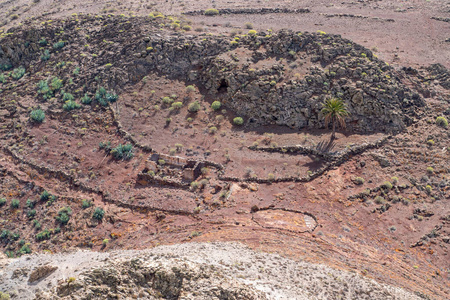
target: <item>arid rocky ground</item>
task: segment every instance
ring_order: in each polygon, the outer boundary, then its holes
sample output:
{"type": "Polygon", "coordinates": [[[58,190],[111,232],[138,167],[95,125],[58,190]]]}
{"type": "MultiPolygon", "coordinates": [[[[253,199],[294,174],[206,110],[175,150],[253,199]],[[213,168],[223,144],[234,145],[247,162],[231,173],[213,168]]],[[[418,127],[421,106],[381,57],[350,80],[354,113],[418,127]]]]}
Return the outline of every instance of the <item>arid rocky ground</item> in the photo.
{"type": "MultiPolygon", "coordinates": [[[[148,253],[119,251],[151,248],[163,244],[181,244],[168,249],[219,253],[216,260],[200,261],[178,254],[193,263],[217,265],[221,252],[250,253],[250,250],[224,244],[187,246],[191,242],[240,242],[257,251],[247,258],[251,261],[263,253],[277,253],[284,257],[282,269],[297,266],[310,269],[313,280],[318,279],[317,263],[333,268],[332,274],[358,274],[356,283],[375,290],[372,299],[449,298],[450,196],[449,129],[437,121],[437,117],[450,118],[449,4],[444,1],[367,1],[318,3],[314,1],[203,1],[165,2],[47,1],[1,1],[0,74],[0,192],[0,247],[8,256],[21,258],[3,263],[9,273],[19,264],[27,264],[27,253],[56,253],[77,249],[98,251],[84,255],[83,264],[89,265],[89,257],[123,257],[123,270],[134,254],[148,261],[148,253]],[[333,142],[320,114],[321,103],[329,96],[342,97],[351,113],[345,130],[339,129],[333,142]],[[43,122],[32,121],[31,114],[40,108],[45,114],[43,122]],[[219,8],[219,15],[204,16],[204,9],[219,8]],[[127,157],[127,151],[116,146],[130,144],[132,156],[127,157]],[[243,117],[244,125],[233,124],[235,117],[243,117]],[[210,107],[215,100],[221,103],[220,110],[210,107]],[[406,289],[396,295],[393,286],[406,289]]],[[[308,290],[294,280],[290,290],[276,284],[279,279],[260,272],[270,283],[255,289],[256,270],[252,263],[239,274],[222,267],[219,272],[229,280],[230,299],[239,299],[239,289],[251,299],[280,298],[313,299],[329,299],[335,290],[352,299],[364,298],[342,292],[341,279],[332,279],[328,292],[308,290]]],[[[8,273],[0,284],[0,290],[22,299],[12,287],[19,277],[12,278],[8,273]]],[[[205,283],[194,282],[187,288],[200,287],[206,300],[216,279],[205,283]]],[[[255,264],[265,269],[274,256],[268,254],[255,264]]],[[[63,282],[58,290],[66,294],[71,284],[63,282]]],[[[31,271],[38,258],[31,258],[27,273],[31,271]]],[[[161,294],[170,296],[173,291],[157,289],[161,294]]],[[[57,265],[61,256],[55,256],[53,265],[57,265]]],[[[186,272],[198,272],[199,265],[186,272]]],[[[53,297],[44,290],[41,297],[53,297]]]]}

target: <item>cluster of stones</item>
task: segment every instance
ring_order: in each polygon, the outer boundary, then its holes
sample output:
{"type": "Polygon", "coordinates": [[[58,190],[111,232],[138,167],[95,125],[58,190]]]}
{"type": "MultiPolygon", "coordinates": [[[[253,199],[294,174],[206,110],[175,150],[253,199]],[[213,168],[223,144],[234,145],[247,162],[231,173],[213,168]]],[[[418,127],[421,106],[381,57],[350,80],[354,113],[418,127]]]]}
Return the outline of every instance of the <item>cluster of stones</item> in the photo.
{"type": "Polygon", "coordinates": [[[275,34],[263,32],[244,35],[231,41],[229,37],[202,34],[194,36],[179,32],[166,33],[157,29],[157,21],[141,18],[133,18],[133,22],[127,22],[125,17],[101,17],[79,16],[77,22],[71,19],[59,24],[38,28],[33,27],[20,31],[13,29],[12,35],[3,38],[0,62],[10,62],[15,66],[39,58],[40,53],[34,50],[41,36],[54,37],[58,30],[64,29],[64,35],[59,38],[68,41],[67,55],[73,54],[87,41],[73,33],[77,26],[93,25],[89,42],[92,49],[100,51],[96,59],[80,58],[90,69],[96,68],[99,72],[86,72],[80,80],[88,83],[86,89],[93,93],[98,85],[93,78],[100,78],[104,84],[117,90],[131,83],[136,83],[150,73],[155,72],[178,80],[193,81],[213,94],[219,93],[223,104],[245,118],[248,124],[261,125],[273,124],[284,125],[294,128],[324,128],[324,123],[321,108],[325,98],[336,97],[344,99],[350,114],[347,123],[349,129],[362,132],[373,132],[380,131],[399,132],[409,125],[419,116],[419,108],[425,105],[423,98],[400,81],[394,69],[376,58],[371,51],[337,35],[329,35],[322,32],[314,33],[302,33],[283,30],[275,34]],[[227,59],[226,55],[237,48],[251,53],[251,57],[227,59]],[[293,76],[288,72],[293,66],[297,69],[304,64],[310,67],[299,68],[303,76],[293,76]],[[256,63],[276,60],[270,67],[252,68],[256,63]],[[107,62],[114,62],[113,66],[104,67],[107,62]]]}

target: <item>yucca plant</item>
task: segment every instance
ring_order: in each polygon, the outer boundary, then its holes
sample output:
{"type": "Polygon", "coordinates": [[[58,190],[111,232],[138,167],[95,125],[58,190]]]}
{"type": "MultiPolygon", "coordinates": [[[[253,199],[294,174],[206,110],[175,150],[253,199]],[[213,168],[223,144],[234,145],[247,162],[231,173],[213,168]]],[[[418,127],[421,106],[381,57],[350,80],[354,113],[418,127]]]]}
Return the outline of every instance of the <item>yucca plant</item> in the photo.
{"type": "Polygon", "coordinates": [[[349,115],[349,112],[348,112],[344,102],[340,99],[336,98],[330,98],[324,102],[321,111],[324,116],[325,126],[326,128],[331,121],[332,125],[332,134],[331,138],[334,139],[335,137],[336,123],[338,123],[341,127],[346,128],[345,117],[349,115]]]}

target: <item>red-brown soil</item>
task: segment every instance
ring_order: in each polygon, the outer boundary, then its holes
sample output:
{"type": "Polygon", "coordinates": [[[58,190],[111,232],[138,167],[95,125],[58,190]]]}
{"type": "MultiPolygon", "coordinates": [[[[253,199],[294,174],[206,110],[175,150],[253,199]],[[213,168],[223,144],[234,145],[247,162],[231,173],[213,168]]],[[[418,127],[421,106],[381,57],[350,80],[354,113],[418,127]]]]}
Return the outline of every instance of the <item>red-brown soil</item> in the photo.
{"type": "MultiPolygon", "coordinates": [[[[118,102],[103,107],[94,103],[75,111],[67,112],[33,96],[35,84],[53,70],[53,66],[43,68],[40,74],[30,74],[15,86],[2,87],[1,102],[0,197],[8,200],[0,209],[0,229],[18,233],[34,252],[43,251],[57,252],[74,247],[106,251],[114,249],[145,249],[156,245],[201,241],[238,241],[260,250],[357,272],[371,278],[437,299],[449,299],[450,171],[449,130],[435,125],[436,117],[448,112],[449,93],[434,82],[429,85],[435,96],[426,99],[428,106],[421,119],[404,132],[393,136],[380,146],[349,157],[311,181],[258,183],[252,177],[263,179],[290,177],[304,178],[327,164],[324,159],[311,155],[255,151],[251,146],[283,147],[299,145],[315,149],[330,141],[330,131],[323,129],[301,131],[272,126],[258,128],[233,125],[234,112],[225,107],[215,113],[210,104],[221,96],[205,94],[201,86],[189,94],[185,87],[196,82],[184,82],[153,74],[123,88],[118,102]],[[151,151],[222,164],[223,170],[209,166],[197,180],[209,179],[204,188],[193,189],[138,182],[139,175],[146,167],[151,151]],[[132,160],[116,160],[99,147],[99,142],[110,142],[113,147],[130,141],[134,144],[132,160]],[[37,125],[29,122],[29,110],[38,105],[48,111],[44,123],[37,125]],[[54,220],[58,211],[67,205],[73,210],[70,220],[64,227],[54,220]],[[161,97],[172,96],[183,103],[182,109],[171,111],[161,103],[161,97]],[[54,204],[48,205],[38,197],[45,190],[58,197],[54,204]],[[36,217],[28,217],[27,198],[36,201],[36,217]],[[48,228],[52,234],[49,240],[36,241],[36,233],[48,228]],[[104,208],[105,214],[101,222],[91,218],[96,207],[104,208]],[[186,108],[193,101],[199,101],[201,108],[195,115],[186,108]],[[32,90],[22,98],[13,93],[20,88],[32,90]],[[82,209],[83,199],[92,200],[93,206],[82,209]],[[9,206],[13,198],[20,201],[18,210],[9,206]],[[33,228],[32,218],[40,221],[41,229],[33,228]],[[377,189],[388,180],[394,187],[377,189]],[[355,182],[358,176],[365,180],[360,186],[355,182]],[[13,105],[18,111],[14,114],[7,114],[13,105]],[[221,180],[222,177],[236,177],[240,180],[221,180]]],[[[258,30],[289,28],[297,30],[337,33],[374,50],[379,57],[398,66],[424,67],[437,62],[449,67],[450,54],[448,41],[449,23],[429,18],[450,16],[444,3],[437,1],[366,1],[352,2],[330,1],[326,5],[311,1],[244,2],[243,7],[277,7],[310,8],[312,13],[300,14],[234,15],[207,17],[202,15],[188,16],[194,28],[203,28],[214,35],[227,34],[249,22],[258,30]],[[323,15],[340,13],[368,16],[364,19],[323,15]]],[[[109,12],[120,13],[128,10],[143,15],[155,10],[173,14],[209,8],[209,2],[203,1],[165,2],[152,5],[122,1],[122,5],[109,12]]],[[[329,152],[341,151],[365,143],[374,143],[388,136],[382,133],[367,135],[340,130],[329,152]]],[[[76,12],[104,12],[116,6],[99,1],[92,6],[66,0],[59,12],[57,5],[45,19],[66,16],[76,12]]],[[[7,28],[33,14],[42,16],[51,1],[41,1],[36,7],[22,13],[17,21],[8,21],[7,28]]],[[[15,253],[20,249],[19,240],[0,243],[3,250],[15,253]]],[[[239,3],[217,1],[216,8],[238,8],[239,3]]],[[[407,83],[419,80],[413,76],[407,83]]]]}

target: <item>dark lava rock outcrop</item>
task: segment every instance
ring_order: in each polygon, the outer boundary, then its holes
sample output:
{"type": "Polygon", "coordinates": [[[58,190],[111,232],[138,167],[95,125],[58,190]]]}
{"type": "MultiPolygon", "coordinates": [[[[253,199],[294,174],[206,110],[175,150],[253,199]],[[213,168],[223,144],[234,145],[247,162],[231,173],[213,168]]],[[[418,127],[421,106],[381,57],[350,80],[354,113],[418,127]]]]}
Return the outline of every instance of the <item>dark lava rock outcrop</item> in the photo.
{"type": "MultiPolygon", "coordinates": [[[[399,132],[409,125],[420,115],[420,108],[426,105],[420,94],[402,83],[395,70],[379,59],[369,50],[337,35],[283,31],[278,33],[250,31],[247,35],[231,37],[202,34],[196,36],[178,32],[161,30],[157,27],[168,27],[166,21],[141,18],[79,16],[75,18],[10,29],[9,33],[1,39],[0,64],[14,66],[24,65],[29,72],[39,71],[42,63],[40,59],[44,48],[38,43],[45,38],[50,44],[65,40],[66,46],[62,49],[51,48],[51,54],[58,56],[59,61],[76,60],[82,71],[74,83],[79,89],[72,92],[82,95],[86,92],[94,93],[100,82],[116,91],[128,84],[136,83],[149,73],[156,72],[167,77],[196,84],[209,94],[213,94],[237,114],[246,118],[247,124],[262,125],[271,124],[284,125],[294,128],[323,128],[324,124],[320,111],[323,101],[330,96],[344,99],[350,113],[347,122],[349,129],[360,132],[374,132],[378,131],[399,132]]],[[[64,76],[62,68],[59,73],[64,76]]]]}

